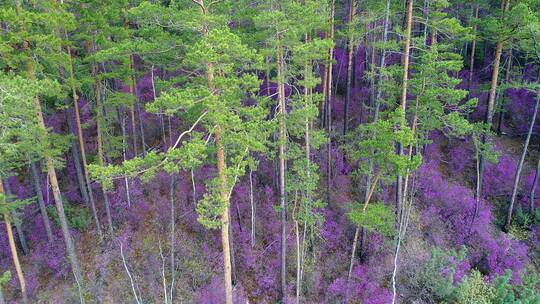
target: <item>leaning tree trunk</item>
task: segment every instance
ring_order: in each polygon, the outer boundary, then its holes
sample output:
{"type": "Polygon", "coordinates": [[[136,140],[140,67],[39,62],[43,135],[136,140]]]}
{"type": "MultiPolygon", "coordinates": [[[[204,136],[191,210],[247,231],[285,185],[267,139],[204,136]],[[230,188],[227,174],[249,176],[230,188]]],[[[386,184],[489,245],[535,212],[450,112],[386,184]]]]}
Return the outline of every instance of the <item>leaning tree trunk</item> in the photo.
{"type": "MultiPolygon", "coordinates": [[[[27,255],[29,253],[29,249],[23,229],[20,221],[15,221],[15,226],[23,252],[24,255],[27,255]]],[[[4,182],[4,187],[5,193],[8,197],[12,197],[12,192],[8,181],[7,178],[4,182]]]]}
{"type": "MultiPolygon", "coordinates": [[[[500,61],[502,53],[503,47],[503,41],[497,41],[496,46],[494,64],[493,68],[489,94],[487,109],[485,119],[485,123],[491,127],[492,125],[494,113],[494,108],[497,91],[499,73],[500,61]]],[[[479,186],[475,195],[481,198],[482,192],[483,175],[485,164],[485,158],[481,153],[479,166],[480,174],[479,186]]],[[[509,0],[502,0],[501,5],[503,13],[507,11],[509,7],[509,0]]],[[[481,140],[484,144],[487,140],[486,136],[482,136],[481,140]]]]}
{"type": "MultiPolygon", "coordinates": [[[[18,255],[17,249],[16,247],[10,219],[9,211],[6,211],[3,215],[7,233],[9,246],[13,261],[16,271],[20,286],[23,299],[23,303],[28,303],[28,299],[27,297],[25,279],[22,270],[18,255]]],[[[0,195],[4,192],[2,180],[0,180],[0,195]]],[[[7,200],[3,202],[0,202],[0,204],[7,204],[7,200]]],[[[5,194],[9,195],[8,193],[5,194]]]]}
{"type": "MultiPolygon", "coordinates": [[[[74,244],[70,234],[69,228],[65,214],[64,208],[53,159],[51,156],[45,156],[45,162],[50,181],[59,220],[71,267],[80,293],[82,293],[84,284],[82,278],[79,261],[78,260],[74,244]]],[[[34,111],[37,118],[38,125],[46,135],[48,133],[44,120],[39,97],[35,96],[33,100],[34,111]]],[[[32,59],[31,57],[27,57],[26,64],[27,73],[31,79],[35,79],[35,72],[32,59]]],[[[16,0],[16,7],[17,15],[21,18],[22,13],[22,0],[16,0]]],[[[27,53],[30,49],[28,41],[23,41],[23,52],[27,53]]],[[[22,34],[25,32],[24,21],[21,19],[20,26],[22,34]]]]}
{"type": "Polygon", "coordinates": [[[537,92],[537,97],[533,114],[531,120],[524,147],[521,156],[517,169],[514,180],[512,194],[506,217],[505,230],[509,231],[511,223],[513,210],[516,198],[522,171],[523,165],[527,152],[528,147],[532,134],[536,120],[537,114],[539,108],[540,102],[540,91],[537,92]]]}
{"type": "Polygon", "coordinates": [[[39,207],[42,217],[47,236],[49,243],[50,243],[54,240],[53,237],[50,221],[46,208],[44,200],[42,191],[41,190],[40,177],[37,170],[35,162],[30,161],[30,168],[32,176],[34,188],[37,198],[39,207]]]}
{"type": "MultiPolygon", "coordinates": [[[[73,66],[71,48],[67,45],[67,57],[69,66],[70,84],[73,101],[73,107],[75,115],[75,121],[76,125],[79,148],[81,154],[81,158],[83,166],[83,170],[86,188],[88,194],[88,198],[96,226],[96,229],[99,237],[102,238],[102,231],[101,226],[97,212],[93,191],[91,185],[91,181],[89,176],[84,137],[82,130],[79,107],[78,102],[78,97],[76,89],[73,66]]],[[[65,33],[66,39],[67,37],[67,33],[65,33]]]]}

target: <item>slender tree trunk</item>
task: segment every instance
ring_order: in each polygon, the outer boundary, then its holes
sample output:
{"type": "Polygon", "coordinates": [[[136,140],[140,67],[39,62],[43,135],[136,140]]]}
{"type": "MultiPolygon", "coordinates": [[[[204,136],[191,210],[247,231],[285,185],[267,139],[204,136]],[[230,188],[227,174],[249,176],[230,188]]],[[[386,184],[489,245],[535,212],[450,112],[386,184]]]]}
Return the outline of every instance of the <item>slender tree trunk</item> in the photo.
{"type": "MultiPolygon", "coordinates": [[[[332,62],[334,55],[334,47],[332,46],[329,51],[328,77],[327,84],[327,92],[326,96],[327,102],[326,101],[327,107],[326,111],[327,121],[326,125],[329,141],[327,147],[327,155],[326,159],[327,163],[326,190],[327,202],[331,201],[330,200],[330,193],[332,174],[332,109],[332,85],[333,66],[332,62]]],[[[334,40],[334,34],[335,0],[330,0],[330,18],[329,39],[334,40]]]]}
{"type": "MultiPolygon", "coordinates": [[[[132,103],[129,107],[130,118],[132,135],[132,139],[133,151],[135,157],[138,153],[137,142],[136,120],[135,117],[135,107],[132,103]]],[[[136,103],[136,94],[134,85],[135,81],[133,77],[132,70],[133,70],[132,65],[132,57],[130,54],[129,59],[129,64],[128,69],[130,73],[129,86],[128,84],[129,89],[129,93],[135,98],[134,103],[136,103]]],[[[127,23],[126,26],[127,28],[127,23]]]]}
{"type": "Polygon", "coordinates": [[[175,179],[173,173],[170,174],[169,193],[170,206],[171,220],[171,228],[170,251],[170,256],[171,276],[170,293],[169,291],[170,299],[170,303],[173,303],[174,298],[175,286],[175,277],[176,269],[175,262],[176,232],[176,228],[175,201],[174,197],[175,179]]]}
{"type": "MultiPolygon", "coordinates": [[[[354,265],[358,237],[360,233],[360,226],[356,226],[355,233],[353,240],[349,269],[347,277],[346,287],[347,289],[345,295],[345,303],[349,302],[348,301],[348,288],[354,265]]],[[[365,201],[363,207],[363,212],[365,212],[375,190],[377,184],[381,176],[381,172],[379,171],[376,176],[375,176],[370,188],[366,195],[365,201]]]]}
{"type": "Polygon", "coordinates": [[[299,227],[298,222],[295,218],[295,228],[296,250],[296,304],[300,303],[301,281],[301,251],[300,246],[299,227]]]}
{"type": "MultiPolygon", "coordinates": [[[[9,246],[13,261],[16,271],[20,286],[23,299],[23,303],[28,303],[28,298],[27,298],[25,278],[24,277],[19,259],[17,250],[11,225],[10,217],[7,212],[4,215],[4,221],[6,228],[8,239],[9,246]]],[[[4,192],[3,191],[2,186],[2,182],[0,179],[0,193],[4,192]]],[[[6,201],[2,203],[7,203],[6,201]]]]}
{"type": "Polygon", "coordinates": [[[32,176],[34,188],[37,198],[44,225],[49,243],[53,242],[53,236],[49,216],[48,216],[42,191],[41,190],[40,177],[37,170],[35,162],[30,161],[30,168],[32,176]]]}
{"type": "Polygon", "coordinates": [[[141,110],[137,92],[137,82],[135,74],[134,63],[134,56],[131,54],[129,57],[130,62],[129,67],[131,86],[130,91],[133,95],[134,99],[134,106],[132,106],[132,120],[134,117],[134,112],[136,109],[138,122],[139,132],[141,137],[141,141],[143,153],[143,155],[146,155],[146,148],[145,135],[144,128],[141,116],[141,110]]]}
{"type": "Polygon", "coordinates": [[[537,114],[539,108],[540,102],[540,91],[537,91],[537,97],[536,102],[533,114],[531,120],[528,132],[523,150],[517,169],[515,176],[510,204],[509,203],[507,214],[505,228],[506,231],[509,231],[511,223],[513,210],[516,198],[520,180],[521,176],[521,172],[523,168],[523,164],[525,159],[532,134],[536,120],[537,114]]]}
{"type": "MultiPolygon", "coordinates": [[[[494,107],[496,98],[498,82],[500,62],[501,57],[503,48],[503,41],[498,41],[496,44],[495,56],[491,82],[490,87],[487,109],[485,119],[485,123],[491,128],[493,121],[494,111],[494,107]]],[[[485,164],[485,158],[481,153],[480,158],[480,185],[476,194],[477,197],[481,197],[482,193],[482,188],[483,176],[485,164]]],[[[501,0],[501,7],[504,14],[508,9],[510,0],[501,0]]],[[[482,136],[481,140],[484,144],[487,140],[486,136],[482,136]]]]}
{"type": "MultiPolygon", "coordinates": [[[[498,113],[497,128],[497,133],[500,137],[502,130],[502,124],[504,117],[505,100],[504,93],[501,92],[499,98],[499,102],[500,104],[498,113]]],[[[511,79],[511,72],[513,57],[512,51],[510,49],[508,56],[508,60],[505,73],[505,82],[506,84],[510,83],[511,79]]]]}
{"type": "Polygon", "coordinates": [[[352,29],[354,20],[353,20],[356,13],[356,0],[349,0],[349,7],[348,20],[349,26],[348,49],[348,56],[347,75],[347,79],[346,96],[344,104],[344,111],[343,132],[344,136],[347,132],[348,126],[348,115],[349,105],[351,101],[352,93],[352,81],[353,63],[354,47],[355,49],[353,31],[352,29]]]}
{"type": "MultiPolygon", "coordinates": [[[[95,78],[95,82],[96,108],[96,122],[97,135],[98,157],[98,162],[100,166],[105,166],[105,159],[103,147],[103,125],[104,121],[103,112],[103,106],[101,100],[101,80],[97,77],[98,71],[97,65],[93,64],[92,66],[93,74],[95,78]]],[[[113,230],[113,226],[111,213],[110,208],[110,203],[107,191],[102,187],[105,208],[109,231],[112,236],[113,230]]]]}
{"type": "MultiPolygon", "coordinates": [[[[71,48],[68,45],[67,49],[70,83],[71,90],[73,101],[73,107],[75,116],[75,120],[80,153],[83,166],[83,170],[86,188],[88,196],[88,201],[90,204],[96,227],[97,232],[99,237],[102,238],[102,231],[101,226],[97,212],[95,201],[95,199],[91,185],[91,181],[89,176],[84,137],[82,130],[79,107],[78,102],[78,96],[76,90],[73,65],[72,60],[71,48]]],[[[67,37],[67,34],[64,35],[67,37]]]]}
{"type": "Polygon", "coordinates": [[[540,158],[539,156],[537,163],[533,184],[531,188],[530,195],[530,200],[529,213],[532,218],[534,218],[535,214],[535,194],[537,186],[538,181],[540,178],[540,158]]]}
{"type": "MultiPolygon", "coordinates": [[[[380,105],[380,101],[382,94],[382,84],[384,80],[384,76],[382,72],[380,72],[378,82],[377,93],[375,103],[375,112],[373,120],[377,122],[378,118],[380,105]]],[[[385,45],[388,39],[389,22],[390,8],[391,0],[386,0],[385,17],[383,35],[383,42],[385,45]]],[[[380,63],[380,69],[384,69],[385,65],[386,52],[386,48],[384,48],[381,56],[380,63]]]]}
{"type": "Polygon", "coordinates": [[[253,184],[252,171],[250,167],[249,177],[250,189],[250,196],[251,216],[251,243],[252,247],[254,247],[256,242],[256,224],[255,207],[253,189],[253,184]]]}
{"type": "MultiPolygon", "coordinates": [[[[79,156],[79,149],[75,139],[71,139],[71,150],[74,164],[76,171],[77,180],[79,185],[79,189],[84,202],[89,205],[90,203],[89,197],[88,195],[86,183],[84,177],[83,169],[81,166],[81,160],[79,156]]],[[[71,121],[72,112],[69,106],[67,99],[65,101],[67,121],[70,134],[74,134],[74,128],[72,120],[71,121]]]]}
{"type": "Polygon", "coordinates": [[[280,245],[281,249],[280,258],[280,277],[281,281],[280,298],[281,304],[285,304],[286,298],[286,233],[286,188],[285,190],[286,159],[285,159],[287,135],[286,134],[286,115],[285,92],[285,86],[284,71],[285,73],[283,47],[278,45],[277,54],[277,69],[278,89],[279,111],[279,179],[280,203],[281,225],[281,234],[280,245]]]}
{"type": "Polygon", "coordinates": [[[469,68],[468,87],[468,93],[470,99],[473,79],[474,66],[475,58],[476,47],[477,37],[476,38],[477,31],[477,27],[476,20],[478,20],[479,12],[479,6],[476,6],[474,10],[474,14],[475,22],[473,26],[472,34],[473,36],[471,47],[470,64],[469,68]]]}
{"type": "MultiPolygon", "coordinates": [[[[14,221],[14,223],[18,236],[20,244],[21,242],[21,247],[23,251],[23,254],[26,255],[29,253],[29,249],[21,222],[22,221],[14,221]]],[[[5,179],[4,184],[4,188],[5,194],[10,198],[13,194],[11,190],[11,188],[7,179],[5,179]]]]}
{"type": "MultiPolygon", "coordinates": [[[[407,99],[408,84],[409,62],[410,53],[411,37],[413,13],[413,4],[414,0],[408,0],[407,7],[406,29],[405,36],[405,42],[403,58],[403,80],[401,98],[401,108],[403,112],[403,119],[406,119],[407,99]]],[[[401,203],[403,200],[403,178],[400,174],[397,178],[396,189],[396,205],[397,217],[399,221],[401,211],[401,203]]],[[[402,155],[403,153],[403,147],[400,145],[398,145],[399,154],[402,155]]]]}
{"type": "MultiPolygon", "coordinates": [[[[479,147],[475,147],[476,161],[476,187],[475,192],[476,194],[480,193],[480,174],[481,176],[480,168],[479,147]]],[[[474,225],[474,223],[478,214],[480,205],[480,199],[479,195],[475,195],[475,205],[474,212],[472,217],[470,226],[468,232],[468,236],[470,236],[474,225]]]]}
{"type": "MultiPolygon", "coordinates": [[[[125,162],[127,159],[127,141],[126,124],[126,120],[125,116],[122,116],[121,122],[122,140],[122,151],[123,161],[125,162]]],[[[131,207],[131,198],[129,185],[129,181],[127,176],[124,176],[124,184],[126,192],[126,196],[128,207],[131,207]]],[[[118,113],[119,117],[120,115],[120,110],[117,109],[118,113]]]]}
{"type": "MultiPolygon", "coordinates": [[[[230,239],[231,238],[229,242],[230,249],[231,269],[231,283],[233,287],[236,286],[237,282],[237,276],[235,258],[234,240],[231,236],[230,239]]],[[[232,236],[233,235],[232,226],[233,225],[229,224],[229,235],[232,236]]],[[[229,214],[229,220],[231,217],[230,213],[229,214]]],[[[230,208],[229,207],[229,213],[230,212],[230,208]]]]}

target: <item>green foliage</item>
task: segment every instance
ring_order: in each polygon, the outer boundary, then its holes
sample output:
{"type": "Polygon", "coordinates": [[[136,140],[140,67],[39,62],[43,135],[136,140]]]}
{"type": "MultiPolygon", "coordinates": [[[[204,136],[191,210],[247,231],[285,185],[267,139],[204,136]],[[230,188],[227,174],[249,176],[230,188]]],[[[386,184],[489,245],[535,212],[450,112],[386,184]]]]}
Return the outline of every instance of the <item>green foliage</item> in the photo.
{"type": "Polygon", "coordinates": [[[455,300],[451,303],[462,304],[469,304],[473,303],[478,304],[489,304],[494,303],[495,299],[495,290],[493,286],[489,285],[479,271],[473,270],[470,275],[464,279],[461,283],[460,282],[454,291],[453,297],[455,300]]]}
{"type": "Polygon", "coordinates": [[[415,146],[417,142],[412,130],[407,126],[400,109],[396,109],[394,112],[387,113],[388,117],[384,119],[380,119],[372,123],[360,125],[346,137],[347,144],[345,148],[348,155],[351,161],[366,160],[370,161],[360,161],[360,171],[366,173],[370,171],[372,165],[381,172],[382,177],[392,177],[405,174],[407,171],[412,172],[421,164],[422,158],[420,154],[415,154],[410,159],[408,155],[399,155],[394,147],[398,144],[404,147],[415,146]]]}
{"type": "Polygon", "coordinates": [[[395,217],[393,208],[387,206],[381,202],[371,203],[366,206],[365,211],[363,204],[356,203],[351,205],[351,211],[347,214],[350,221],[357,226],[363,227],[369,231],[376,232],[386,236],[391,236],[395,234],[395,225],[394,221],[395,217]]]}
{"type": "Polygon", "coordinates": [[[522,276],[522,280],[520,284],[515,284],[510,282],[511,278],[511,271],[507,270],[504,275],[494,279],[492,284],[494,289],[495,296],[494,297],[493,304],[531,304],[540,302],[540,277],[538,273],[532,272],[527,272],[522,276]]]}
{"type": "Polygon", "coordinates": [[[0,277],[0,288],[11,280],[11,272],[9,271],[4,271],[0,277]]]}
{"type": "Polygon", "coordinates": [[[54,134],[48,134],[39,127],[33,104],[35,96],[58,96],[60,89],[59,85],[55,81],[47,80],[30,80],[21,76],[0,73],[0,128],[3,132],[0,132],[0,175],[6,176],[11,172],[25,165],[28,157],[32,159],[37,159],[48,156],[52,157],[56,160],[60,161],[60,156],[67,146],[67,138],[54,134]]]}
{"type": "Polygon", "coordinates": [[[433,298],[438,301],[448,300],[452,298],[454,290],[454,277],[457,265],[465,259],[466,253],[466,248],[462,247],[459,251],[453,250],[445,250],[435,247],[432,250],[430,259],[423,267],[417,277],[417,285],[420,290],[418,296],[421,298],[433,298]]]}
{"type": "MultiPolygon", "coordinates": [[[[68,203],[69,204],[64,204],[64,210],[69,227],[77,230],[81,232],[85,231],[89,224],[91,220],[91,216],[90,211],[86,208],[72,205],[68,203]]],[[[54,221],[57,225],[61,225],[60,224],[56,208],[52,204],[47,207],[47,213],[54,221]]]]}

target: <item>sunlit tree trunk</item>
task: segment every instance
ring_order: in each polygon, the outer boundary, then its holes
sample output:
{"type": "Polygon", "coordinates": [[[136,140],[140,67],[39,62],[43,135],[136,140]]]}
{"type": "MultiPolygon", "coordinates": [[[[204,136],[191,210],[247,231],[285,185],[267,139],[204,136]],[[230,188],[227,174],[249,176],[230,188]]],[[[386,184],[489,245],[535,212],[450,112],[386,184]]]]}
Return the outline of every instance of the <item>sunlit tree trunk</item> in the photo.
{"type": "Polygon", "coordinates": [[[67,56],[69,67],[70,86],[73,100],[73,106],[75,117],[75,121],[76,125],[79,148],[81,154],[81,158],[83,166],[83,170],[86,188],[88,194],[88,198],[94,219],[97,231],[100,238],[102,237],[102,233],[101,226],[97,212],[95,201],[95,199],[91,185],[91,181],[89,176],[84,137],[82,130],[79,107],[78,102],[78,97],[75,84],[73,64],[72,59],[71,48],[67,45],[67,56]]]}
{"type": "MultiPolygon", "coordinates": [[[[23,303],[28,303],[28,298],[27,298],[25,278],[24,277],[18,255],[17,249],[15,243],[11,225],[10,216],[8,212],[3,214],[4,221],[6,228],[8,238],[9,246],[13,261],[16,271],[20,286],[23,299],[23,303]]],[[[0,179],[0,194],[4,193],[2,181],[0,179]]],[[[4,204],[8,203],[5,201],[0,203],[4,204]]]]}
{"type": "MultiPolygon", "coordinates": [[[[15,223],[14,223],[22,250],[23,250],[23,254],[26,255],[29,253],[29,249],[24,232],[21,221],[15,221],[15,223]]],[[[10,198],[13,194],[10,187],[9,183],[7,179],[5,179],[4,182],[4,189],[5,193],[10,198]]],[[[9,198],[8,199],[9,202],[9,198]]]]}
{"type": "MultiPolygon", "coordinates": [[[[405,41],[403,57],[403,80],[401,98],[401,108],[403,112],[403,119],[407,119],[405,117],[407,106],[408,79],[410,55],[411,35],[413,19],[413,4],[414,0],[408,0],[407,7],[406,29],[405,36],[405,41]]],[[[400,174],[397,179],[396,188],[396,206],[397,216],[398,220],[401,212],[401,203],[403,200],[403,178],[400,174]]],[[[398,148],[400,156],[403,153],[403,148],[400,144],[398,148]]]]}
{"type": "MultiPolygon", "coordinates": [[[[225,206],[223,209],[221,216],[221,237],[223,254],[224,270],[225,298],[225,304],[232,304],[232,284],[231,253],[229,229],[230,223],[230,210],[229,193],[226,172],[227,168],[225,160],[225,154],[224,147],[222,143],[222,138],[223,134],[222,126],[216,124],[214,132],[216,150],[216,154],[218,181],[218,186],[220,199],[225,206]]],[[[214,77],[214,69],[212,63],[207,63],[205,69],[205,74],[207,85],[211,92],[215,92],[214,77]]],[[[207,10],[202,0],[199,1],[193,0],[200,8],[201,15],[205,16],[207,14],[207,10]]],[[[208,26],[205,24],[202,29],[202,34],[204,38],[209,36],[208,26]]]]}

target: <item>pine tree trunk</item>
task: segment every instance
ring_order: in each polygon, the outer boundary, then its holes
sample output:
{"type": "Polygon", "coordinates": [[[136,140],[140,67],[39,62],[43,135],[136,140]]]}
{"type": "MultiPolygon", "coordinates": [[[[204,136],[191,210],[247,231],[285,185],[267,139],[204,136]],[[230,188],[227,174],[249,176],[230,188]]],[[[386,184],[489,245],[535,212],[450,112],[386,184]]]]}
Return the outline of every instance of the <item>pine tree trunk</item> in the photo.
{"type": "Polygon", "coordinates": [[[510,204],[509,204],[506,218],[505,229],[507,231],[509,231],[511,223],[513,210],[516,198],[520,180],[521,176],[521,172],[523,168],[523,164],[525,159],[532,134],[536,120],[537,114],[539,108],[540,102],[540,91],[537,92],[537,97],[533,114],[530,124],[522,154],[519,162],[515,176],[510,204]]]}
{"type": "Polygon", "coordinates": [[[229,214],[230,210],[227,186],[226,168],[224,150],[221,141],[221,127],[217,126],[214,134],[215,136],[217,165],[220,193],[220,198],[225,205],[224,209],[221,216],[222,224],[221,230],[222,240],[222,245],[224,265],[224,272],[226,304],[232,304],[232,277],[230,243],[229,229],[230,221],[229,214]]]}
{"type": "Polygon", "coordinates": [[[171,276],[170,293],[169,291],[170,299],[170,303],[173,303],[174,298],[175,286],[175,275],[176,269],[175,262],[176,226],[175,203],[174,195],[175,183],[175,179],[173,173],[170,174],[169,189],[170,212],[171,218],[171,228],[170,251],[170,258],[171,276]]]}
{"type": "Polygon", "coordinates": [[[249,176],[250,192],[250,196],[251,216],[251,243],[252,247],[254,247],[256,243],[256,224],[255,207],[253,189],[253,184],[252,171],[250,168],[249,176]]]}
{"type": "Polygon", "coordinates": [[[301,260],[299,231],[298,222],[299,221],[295,220],[295,230],[296,250],[296,304],[299,304],[300,294],[300,278],[301,260]]]}
{"type": "MultiPolygon", "coordinates": [[[[373,120],[376,121],[378,120],[379,111],[380,107],[380,101],[382,94],[382,84],[384,80],[384,76],[382,72],[380,72],[378,82],[377,93],[375,103],[375,112],[373,120]]],[[[387,0],[386,4],[385,13],[385,17],[383,35],[383,43],[386,44],[388,37],[389,24],[390,8],[391,0],[387,0]]],[[[380,69],[384,69],[385,65],[386,52],[386,48],[384,48],[381,56],[380,63],[380,69]]]]}
{"type": "MultiPolygon", "coordinates": [[[[329,140],[326,152],[327,152],[326,159],[327,163],[326,186],[326,190],[327,202],[330,202],[330,193],[332,174],[332,108],[332,90],[333,66],[332,62],[334,55],[334,47],[332,46],[329,51],[328,75],[327,86],[326,102],[327,106],[326,113],[326,127],[329,140]]],[[[329,39],[334,40],[334,34],[335,0],[330,0],[330,20],[329,39]]]]}
{"type": "Polygon", "coordinates": [[[44,225],[49,243],[53,242],[53,236],[49,217],[47,213],[42,191],[41,192],[40,176],[38,173],[35,162],[30,161],[30,168],[32,176],[34,188],[37,198],[44,225]]]}
{"type": "Polygon", "coordinates": [[[283,48],[278,45],[277,56],[277,68],[279,111],[279,180],[280,202],[281,226],[281,231],[280,246],[281,250],[280,257],[280,280],[281,282],[280,297],[281,304],[285,304],[286,298],[286,233],[286,191],[285,186],[286,162],[285,157],[287,135],[286,134],[286,115],[285,92],[285,86],[284,71],[285,73],[283,48]]]}
{"type": "Polygon", "coordinates": [[[130,77],[131,77],[130,81],[132,82],[131,87],[132,87],[131,92],[134,98],[134,110],[136,110],[137,114],[138,123],[139,131],[141,138],[141,142],[143,153],[143,155],[146,155],[146,148],[145,135],[143,123],[141,115],[141,110],[137,92],[137,82],[134,69],[134,56],[130,54],[129,58],[130,62],[129,67],[130,77]]]}
{"type": "MultiPolygon", "coordinates": [[[[25,280],[20,263],[17,250],[15,243],[11,225],[10,217],[7,212],[3,215],[7,233],[9,246],[13,261],[16,271],[20,286],[23,299],[23,303],[28,303],[28,300],[26,290],[26,285],[25,280]]],[[[2,182],[0,179],[0,193],[3,193],[2,182]]],[[[1,203],[7,203],[6,201],[1,203]]]]}
{"type": "MultiPolygon", "coordinates": [[[[500,103],[498,115],[497,126],[497,133],[500,137],[502,130],[502,123],[504,118],[504,114],[505,102],[504,93],[501,93],[499,97],[500,101],[498,102],[500,103]]],[[[510,83],[511,79],[511,72],[513,57],[512,52],[510,49],[508,56],[508,60],[505,73],[505,82],[506,84],[510,83]]]]}
{"type": "MultiPolygon", "coordinates": [[[[407,7],[406,29],[405,36],[405,42],[403,58],[403,80],[401,98],[401,108],[403,112],[403,119],[406,119],[407,100],[408,82],[409,64],[410,50],[413,13],[413,4],[414,0],[408,0],[407,7]]],[[[403,199],[403,178],[400,174],[397,178],[396,189],[396,204],[397,218],[400,219],[401,209],[401,203],[403,199]]],[[[400,156],[403,154],[403,148],[400,144],[398,148],[400,156]]]]}
{"type": "Polygon", "coordinates": [[[540,178],[540,158],[539,156],[537,163],[533,184],[531,188],[530,195],[530,200],[529,213],[532,219],[533,218],[535,217],[535,195],[537,184],[540,178]]]}
{"type": "MultiPolygon", "coordinates": [[[[84,177],[83,170],[81,166],[81,160],[79,156],[79,149],[75,140],[76,139],[71,139],[71,150],[74,164],[76,171],[77,180],[79,185],[79,189],[84,202],[89,205],[90,202],[84,177]]],[[[74,134],[74,128],[72,120],[71,121],[72,116],[72,112],[69,106],[67,99],[65,100],[66,112],[66,118],[68,125],[68,129],[70,134],[74,134]]]]}
{"type": "MultiPolygon", "coordinates": [[[[97,66],[93,63],[93,74],[95,78],[96,76],[95,83],[96,109],[96,122],[97,135],[98,157],[98,162],[101,167],[106,165],[103,146],[103,125],[104,121],[103,112],[103,106],[101,102],[101,83],[100,79],[96,77],[98,73],[97,66]]],[[[102,187],[104,202],[105,207],[109,233],[113,234],[113,225],[111,213],[110,208],[110,203],[107,191],[102,187]]]]}
{"type": "MultiPolygon", "coordinates": [[[[138,152],[137,145],[137,133],[136,126],[135,111],[135,107],[132,103],[129,107],[130,117],[133,145],[133,151],[134,155],[132,156],[137,156],[138,152]]],[[[136,91],[135,93],[136,88],[134,87],[135,83],[132,72],[132,58],[130,54],[129,60],[129,64],[128,69],[130,73],[130,78],[128,88],[129,86],[129,93],[135,98],[134,103],[136,103],[136,91]]],[[[127,28],[127,23],[126,26],[127,28]]]]}
{"type": "Polygon", "coordinates": [[[353,19],[356,13],[356,0],[349,0],[349,11],[348,15],[349,31],[350,31],[348,41],[348,56],[347,75],[347,79],[346,96],[344,104],[343,134],[346,135],[348,128],[348,117],[349,105],[351,101],[352,93],[352,79],[354,47],[354,37],[352,28],[353,24],[353,19]]]}
{"type": "MultiPolygon", "coordinates": [[[[26,255],[29,253],[29,249],[21,222],[22,221],[15,221],[14,224],[16,228],[17,233],[21,247],[23,251],[23,254],[26,255]]],[[[10,187],[9,183],[7,179],[5,179],[3,183],[4,183],[4,188],[5,194],[10,198],[13,194],[10,187]]]]}
{"type": "MultiPolygon", "coordinates": [[[[222,139],[222,127],[216,124],[214,133],[216,149],[216,155],[219,193],[221,202],[225,205],[222,212],[221,217],[222,226],[221,227],[221,234],[224,268],[225,302],[227,304],[233,304],[232,291],[232,277],[230,243],[229,229],[230,223],[230,206],[228,185],[226,173],[225,151],[221,141],[222,139]]],[[[205,75],[208,87],[212,93],[215,91],[214,80],[214,71],[212,63],[207,63],[205,69],[205,75]]],[[[197,2],[200,7],[200,11],[201,15],[205,16],[207,12],[203,2],[197,2]]],[[[208,26],[203,24],[202,33],[203,37],[208,37],[208,26]]]]}
{"type": "Polygon", "coordinates": [[[102,231],[101,226],[97,212],[95,201],[95,199],[91,185],[91,181],[89,176],[84,137],[82,130],[79,107],[78,102],[78,96],[76,90],[73,67],[71,49],[68,45],[67,50],[68,56],[70,84],[73,101],[73,107],[75,115],[75,120],[80,153],[84,171],[85,184],[88,196],[88,200],[90,204],[96,227],[97,232],[99,237],[102,238],[102,231]]]}
{"type": "MultiPolygon", "coordinates": [[[[350,278],[351,278],[355,260],[357,244],[359,235],[362,229],[362,235],[364,239],[364,233],[363,228],[357,225],[355,231],[351,252],[350,263],[347,278],[346,284],[345,299],[345,303],[348,303],[348,299],[349,295],[348,294],[350,278]]],[[[366,209],[370,202],[378,182],[381,176],[381,171],[379,171],[374,178],[370,188],[368,192],[366,192],[365,201],[363,205],[363,212],[365,213],[366,209]]]]}
{"type": "MultiPolygon", "coordinates": [[[[496,44],[495,56],[490,87],[487,109],[485,119],[485,123],[491,128],[493,121],[495,100],[496,98],[498,82],[500,62],[501,57],[503,48],[503,41],[498,41],[496,44]]],[[[481,197],[482,191],[483,176],[485,164],[485,159],[483,155],[480,155],[480,178],[478,190],[476,194],[477,197],[481,197]]],[[[501,7],[504,14],[508,9],[510,0],[502,0],[501,7]]],[[[487,139],[485,136],[482,136],[481,143],[485,143],[487,139]]]]}
{"type": "MultiPolygon", "coordinates": [[[[473,37],[471,47],[470,64],[469,68],[468,87],[468,93],[470,99],[473,77],[474,68],[475,56],[476,48],[477,36],[476,38],[477,30],[477,26],[476,21],[473,27],[472,33],[473,37]]],[[[475,21],[478,20],[479,12],[479,6],[476,6],[474,12],[475,21]]]]}

